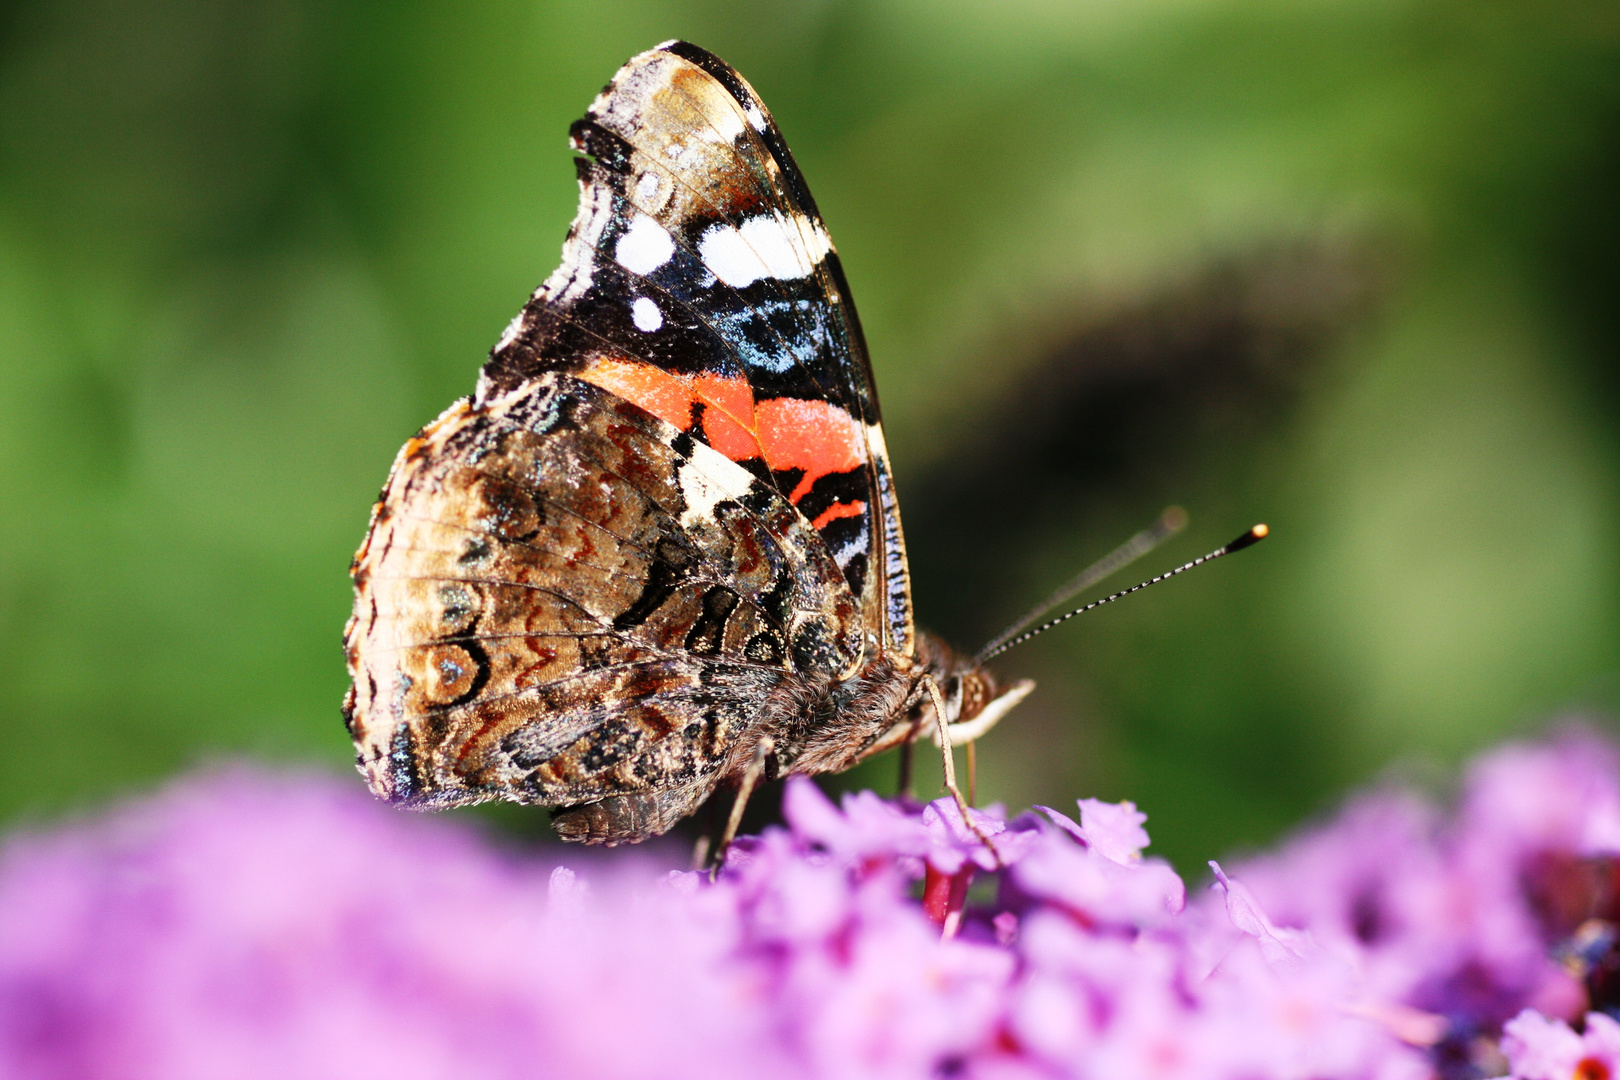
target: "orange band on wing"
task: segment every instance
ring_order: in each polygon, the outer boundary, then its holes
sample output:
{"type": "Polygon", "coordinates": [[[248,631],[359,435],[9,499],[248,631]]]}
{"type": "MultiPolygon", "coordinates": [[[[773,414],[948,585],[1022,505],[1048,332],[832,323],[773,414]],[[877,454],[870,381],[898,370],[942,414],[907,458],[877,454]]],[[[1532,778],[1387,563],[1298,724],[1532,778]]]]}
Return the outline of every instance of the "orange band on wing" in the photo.
{"type": "Polygon", "coordinates": [[[692,422],[692,408],[696,399],[689,379],[669,373],[650,364],[600,356],[579,372],[579,376],[641,407],[683,431],[689,428],[692,422]]]}
{"type": "Polygon", "coordinates": [[[812,523],[813,528],[819,531],[833,520],[864,514],[867,504],[859,499],[848,503],[835,503],[822,512],[812,523]]]}
{"type": "Polygon", "coordinates": [[[797,504],[822,476],[850,471],[864,465],[866,458],[866,444],[860,423],[841,407],[824,401],[789,398],[774,398],[757,403],[758,428],[766,462],[772,470],[803,469],[803,477],[788,498],[797,504]]]}
{"type": "Polygon", "coordinates": [[[704,435],[710,446],[735,461],[764,456],[756,430],[755,404],[751,387],[743,378],[701,375],[693,378],[694,393],[706,406],[703,416],[704,435]]]}
{"type": "MultiPolygon", "coordinates": [[[[756,402],[747,380],[739,376],[677,375],[645,362],[604,355],[589,362],[579,376],[643,408],[684,431],[692,427],[694,404],[703,403],[702,432],[706,443],[735,462],[761,457],[774,472],[799,470],[802,476],[788,498],[797,505],[823,476],[849,472],[865,465],[867,448],[862,425],[844,408],[831,402],[782,397],[756,402]]],[[[857,501],[830,506],[813,523],[818,529],[831,520],[865,512],[865,503],[857,501]]]]}
{"type": "Polygon", "coordinates": [[[643,408],[684,431],[691,429],[693,405],[701,402],[705,407],[702,420],[703,436],[710,446],[734,461],[765,456],[757,433],[752,389],[744,378],[709,375],[675,375],[651,364],[614,357],[598,357],[578,373],[583,378],[643,408]]]}

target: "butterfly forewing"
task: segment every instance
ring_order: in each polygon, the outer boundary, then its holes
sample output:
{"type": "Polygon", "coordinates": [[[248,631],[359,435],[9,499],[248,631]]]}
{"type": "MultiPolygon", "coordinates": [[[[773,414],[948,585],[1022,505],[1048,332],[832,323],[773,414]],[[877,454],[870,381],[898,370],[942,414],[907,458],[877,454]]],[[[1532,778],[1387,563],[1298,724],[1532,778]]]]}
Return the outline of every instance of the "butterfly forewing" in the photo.
{"type": "Polygon", "coordinates": [[[719,59],[686,43],[670,43],[630,60],[572,131],[575,147],[590,156],[580,160],[581,204],[558,270],[541,288],[494,353],[482,384],[489,390],[508,389],[544,370],[569,370],[645,408],[739,462],[777,489],[811,523],[860,602],[866,623],[886,652],[910,655],[913,633],[903,541],[864,340],[832,243],[775,123],[747,83],[719,59]]]}

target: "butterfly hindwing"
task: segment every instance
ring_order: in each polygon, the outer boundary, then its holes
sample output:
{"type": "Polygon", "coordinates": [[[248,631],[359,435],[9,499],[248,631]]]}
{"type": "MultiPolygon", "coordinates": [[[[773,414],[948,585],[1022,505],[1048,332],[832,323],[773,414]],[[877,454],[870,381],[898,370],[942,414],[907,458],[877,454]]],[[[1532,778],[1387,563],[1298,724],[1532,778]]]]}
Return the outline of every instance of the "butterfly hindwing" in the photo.
{"type": "Polygon", "coordinates": [[[495,349],[480,385],[480,398],[507,392],[546,371],[567,371],[631,401],[738,463],[788,501],[814,530],[860,604],[863,622],[889,653],[910,656],[914,636],[904,546],[865,344],[836,253],[805,183],[768,111],[734,69],[695,46],[674,41],[628,61],[570,133],[579,158],[581,201],[558,271],[544,284],[495,349]]]}
{"type": "Polygon", "coordinates": [[[355,690],[345,711],[373,789],[397,802],[430,809],[499,797],[554,806],[648,793],[654,814],[613,826],[659,831],[694,806],[734,764],[728,758],[773,693],[795,680],[836,680],[860,660],[860,612],[820,539],[781,495],[723,455],[610,392],[568,374],[551,373],[481,403],[460,401],[401,450],[354,568],[359,602],[345,638],[355,690]]]}

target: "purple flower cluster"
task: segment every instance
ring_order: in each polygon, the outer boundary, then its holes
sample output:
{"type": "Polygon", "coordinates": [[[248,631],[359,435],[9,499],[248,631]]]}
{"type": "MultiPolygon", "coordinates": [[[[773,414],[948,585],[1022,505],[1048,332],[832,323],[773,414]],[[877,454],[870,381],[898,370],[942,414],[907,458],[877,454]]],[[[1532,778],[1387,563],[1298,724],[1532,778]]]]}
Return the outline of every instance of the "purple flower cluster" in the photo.
{"type": "Polygon", "coordinates": [[[875,1077],[1298,1079],[1516,1076],[1605,1080],[1620,1076],[1620,1025],[1606,1015],[1620,994],[1620,770],[1605,744],[1582,737],[1551,745],[1507,747],[1476,764],[1452,819],[1409,792],[1371,794],[1273,854],[1234,867],[1191,899],[1169,865],[1141,854],[1149,839],[1134,805],[1081,800],[1076,818],[1043,807],[1012,820],[975,810],[971,829],[948,800],[923,807],[862,792],[835,805],[805,780],[788,783],[783,826],[740,840],[717,881],[660,866],[646,853],[568,854],[567,867],[499,848],[467,828],[389,811],[338,780],[237,770],[206,773],[96,822],[13,839],[0,857],[0,1075],[8,1077],[549,1077],[574,1078],[875,1077]]]}
{"type": "Polygon", "coordinates": [[[1402,1004],[1442,1020],[1429,1054],[1439,1077],[1460,1080],[1509,1074],[1529,1080],[1607,1080],[1620,1074],[1615,1025],[1602,1013],[1620,1011],[1620,765],[1613,746],[1589,734],[1571,733],[1553,744],[1510,744],[1476,761],[1466,775],[1456,811],[1448,820],[1433,804],[1409,792],[1388,789],[1352,800],[1330,823],[1295,838],[1276,853],[1235,868],[1272,918],[1283,925],[1307,927],[1320,946],[1354,964],[1371,999],[1402,1004]],[[1571,1067],[1549,1071],[1548,1062],[1567,1059],[1571,1067]]]}

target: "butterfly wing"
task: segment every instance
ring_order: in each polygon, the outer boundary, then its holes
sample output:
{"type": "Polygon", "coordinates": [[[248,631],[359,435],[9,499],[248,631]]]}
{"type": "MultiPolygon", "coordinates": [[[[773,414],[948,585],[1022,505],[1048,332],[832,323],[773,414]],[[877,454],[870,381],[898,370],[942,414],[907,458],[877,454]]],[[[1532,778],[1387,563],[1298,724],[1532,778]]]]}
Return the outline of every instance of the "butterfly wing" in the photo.
{"type": "Polygon", "coordinates": [[[480,395],[501,394],[546,371],[567,371],[634,402],[746,468],[796,508],[832,555],[883,653],[910,658],[914,637],[904,543],[867,351],[841,265],[807,187],[773,119],[748,84],[723,61],[687,43],[671,42],[629,60],[571,131],[573,147],[590,156],[577,160],[582,198],[558,271],[540,288],[494,351],[480,383],[480,395]]]}
{"type": "Polygon", "coordinates": [[[555,371],[481,402],[460,401],[401,450],[353,569],[358,601],[345,640],[353,687],[344,710],[363,770],[377,794],[414,808],[439,808],[495,798],[562,806],[605,801],[636,811],[584,839],[623,840],[660,832],[697,805],[750,749],[741,736],[801,681],[795,673],[845,670],[861,656],[860,615],[837,567],[803,516],[775,490],[717,451],[589,381],[555,371]]]}

